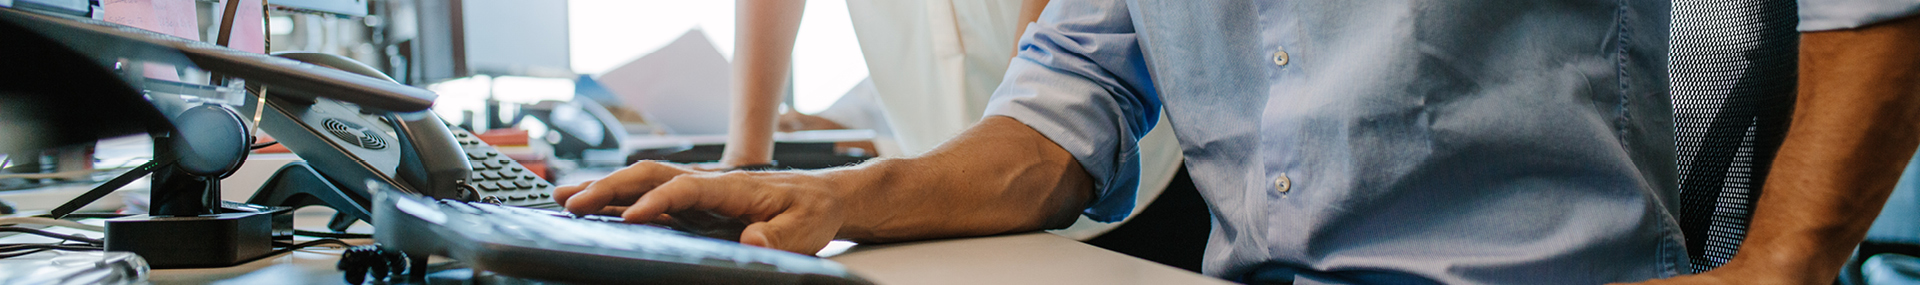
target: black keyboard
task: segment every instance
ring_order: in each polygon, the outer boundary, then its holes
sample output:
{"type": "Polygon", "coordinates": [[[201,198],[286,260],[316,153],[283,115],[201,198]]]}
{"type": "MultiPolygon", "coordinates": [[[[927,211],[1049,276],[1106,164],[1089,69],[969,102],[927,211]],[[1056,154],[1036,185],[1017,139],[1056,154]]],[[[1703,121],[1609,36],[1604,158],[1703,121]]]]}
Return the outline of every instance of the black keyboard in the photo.
{"type": "Polygon", "coordinates": [[[619,218],[603,216],[575,216],[565,212],[421,197],[390,190],[382,190],[375,194],[376,239],[385,247],[417,256],[440,255],[461,261],[472,268],[512,277],[565,282],[600,283],[720,284],[871,284],[835,262],[811,256],[757,247],[695,235],[658,226],[620,223],[619,218]]]}

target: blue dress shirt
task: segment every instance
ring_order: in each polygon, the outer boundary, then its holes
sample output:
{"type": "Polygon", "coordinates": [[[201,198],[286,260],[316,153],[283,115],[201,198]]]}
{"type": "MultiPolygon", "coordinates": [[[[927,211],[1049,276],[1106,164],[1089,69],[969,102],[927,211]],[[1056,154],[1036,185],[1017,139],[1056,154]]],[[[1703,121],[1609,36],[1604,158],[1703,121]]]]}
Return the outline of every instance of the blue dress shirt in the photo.
{"type": "MultiPolygon", "coordinates": [[[[1204,265],[1207,274],[1245,282],[1343,283],[1594,284],[1670,277],[1686,269],[1686,253],[1677,224],[1675,146],[1666,67],[1670,3],[1656,0],[1490,1],[1244,1],[1054,0],[1021,41],[1020,48],[986,113],[1019,119],[1073,154],[1096,182],[1096,197],[1084,214],[1098,221],[1117,221],[1129,213],[1138,181],[1137,140],[1156,123],[1156,111],[1164,111],[1186,155],[1188,170],[1208,204],[1215,221],[1204,265]]],[[[1920,12],[1918,0],[1812,0],[1800,2],[1801,30],[1853,28],[1920,12]]]]}
{"type": "Polygon", "coordinates": [[[1084,214],[1101,221],[1114,221],[1129,213],[1139,174],[1135,141],[1156,123],[1155,110],[1164,110],[1187,158],[1187,167],[1215,219],[1204,267],[1207,274],[1240,281],[1314,283],[1593,284],[1669,277],[1684,269],[1686,254],[1674,216],[1677,187],[1673,128],[1666,71],[1669,3],[1649,0],[1499,1],[1098,1],[1054,0],[1026,37],[986,112],[1020,120],[1073,154],[1097,183],[1096,198],[1084,214]]]}

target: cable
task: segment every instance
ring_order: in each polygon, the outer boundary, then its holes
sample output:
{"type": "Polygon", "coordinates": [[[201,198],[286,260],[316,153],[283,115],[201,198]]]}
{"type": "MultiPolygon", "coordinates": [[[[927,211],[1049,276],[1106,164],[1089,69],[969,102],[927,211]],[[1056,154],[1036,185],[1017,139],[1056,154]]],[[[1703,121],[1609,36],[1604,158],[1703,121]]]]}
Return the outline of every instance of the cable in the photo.
{"type": "Polygon", "coordinates": [[[372,238],[372,234],[348,233],[324,232],[317,231],[299,230],[294,230],[295,235],[324,238],[345,239],[355,239],[372,238]]]}
{"type": "MultiPolygon", "coordinates": [[[[71,213],[64,217],[65,218],[85,219],[92,218],[117,218],[131,216],[130,214],[124,214],[108,211],[91,211],[87,212],[77,212],[71,213]]],[[[36,215],[33,217],[39,217],[46,218],[50,216],[50,214],[44,214],[42,215],[36,215]]]]}
{"type": "Polygon", "coordinates": [[[275,242],[275,246],[281,246],[282,248],[269,253],[268,256],[276,256],[298,250],[323,245],[336,245],[340,247],[351,247],[352,245],[337,239],[320,239],[294,244],[289,244],[281,242],[275,242]]]}
{"type": "Polygon", "coordinates": [[[0,253],[0,259],[10,258],[32,254],[48,250],[87,251],[93,251],[102,250],[102,248],[94,246],[82,246],[58,244],[12,244],[8,245],[0,245],[0,250],[6,253],[0,253]]]}
{"type": "Polygon", "coordinates": [[[275,145],[279,143],[278,141],[268,141],[270,142],[258,143],[250,145],[249,150],[257,150],[275,145]]]}
{"type": "Polygon", "coordinates": [[[318,239],[300,243],[293,243],[277,241],[273,242],[273,245],[277,247],[294,247],[295,250],[324,245],[334,245],[340,247],[349,247],[353,245],[337,239],[318,239]]]}
{"type": "Polygon", "coordinates": [[[33,249],[49,249],[72,250],[97,250],[101,247],[93,245],[77,245],[69,244],[47,243],[24,243],[20,244],[8,244],[0,245],[0,252],[28,250],[33,249]]]}
{"type": "Polygon", "coordinates": [[[0,225],[23,224],[45,225],[65,227],[90,231],[103,232],[105,231],[104,227],[84,224],[72,221],[39,217],[0,217],[0,225]]]}
{"type": "Polygon", "coordinates": [[[388,251],[376,245],[353,246],[344,252],[335,267],[342,271],[346,281],[350,284],[362,284],[370,272],[374,280],[387,280],[390,275],[397,279],[414,280],[425,280],[412,277],[423,277],[427,269],[425,265],[425,258],[410,258],[404,253],[397,251],[388,251]],[[412,274],[407,273],[411,266],[412,274]],[[401,277],[404,273],[408,277],[401,277]]]}
{"type": "MultiPolygon", "coordinates": [[[[40,231],[40,229],[27,229],[27,227],[0,227],[0,233],[31,233],[31,235],[40,235],[40,237],[52,237],[52,239],[61,239],[61,241],[79,241],[79,243],[88,243],[88,245],[94,245],[99,246],[106,245],[106,241],[100,241],[100,239],[88,239],[88,237],[79,237],[79,235],[62,235],[53,231],[40,231]]],[[[7,248],[3,245],[0,245],[0,248],[7,248]]]]}

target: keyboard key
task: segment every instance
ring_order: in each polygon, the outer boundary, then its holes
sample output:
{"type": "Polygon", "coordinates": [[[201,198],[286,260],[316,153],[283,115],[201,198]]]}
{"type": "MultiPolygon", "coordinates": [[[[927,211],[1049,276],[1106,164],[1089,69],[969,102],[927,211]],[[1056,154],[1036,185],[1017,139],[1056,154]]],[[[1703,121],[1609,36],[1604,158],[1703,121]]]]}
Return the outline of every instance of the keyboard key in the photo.
{"type": "Polygon", "coordinates": [[[495,171],[481,171],[480,174],[487,179],[491,180],[498,179],[502,178],[501,174],[495,171]]]}
{"type": "Polygon", "coordinates": [[[533,184],[528,181],[522,180],[518,181],[513,181],[513,184],[518,188],[532,188],[533,184]]]}
{"type": "Polygon", "coordinates": [[[476,186],[480,189],[484,191],[498,191],[502,189],[497,183],[493,182],[481,182],[476,186]]]}
{"type": "Polygon", "coordinates": [[[484,159],[488,157],[485,154],[481,153],[467,153],[468,157],[471,159],[476,159],[474,160],[480,159],[484,159]]]}

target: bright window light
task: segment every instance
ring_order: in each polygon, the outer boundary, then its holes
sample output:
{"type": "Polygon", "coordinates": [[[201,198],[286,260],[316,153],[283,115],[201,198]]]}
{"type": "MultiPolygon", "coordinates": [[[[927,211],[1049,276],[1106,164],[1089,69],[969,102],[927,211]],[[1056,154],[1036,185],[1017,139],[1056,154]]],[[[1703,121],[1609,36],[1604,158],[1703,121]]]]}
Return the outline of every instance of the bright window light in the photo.
{"type": "Polygon", "coordinates": [[[574,92],[574,84],[573,79],[542,78],[513,76],[494,77],[493,88],[494,98],[503,102],[529,104],[547,100],[564,101],[572,100],[574,92]]]}
{"type": "Polygon", "coordinates": [[[855,34],[845,1],[808,1],[795,44],[793,63],[794,109],[803,113],[816,113],[824,110],[868,76],[868,71],[855,34]]]}
{"type": "MultiPolygon", "coordinates": [[[[719,52],[730,60],[734,49],[734,1],[644,1],[622,0],[571,0],[569,4],[571,63],[576,73],[599,75],[659,48],[691,29],[701,29],[713,43],[719,52]]],[[[794,88],[796,109],[806,113],[820,112],[869,75],[844,1],[828,0],[807,3],[794,52],[794,88]]]]}
{"type": "Polygon", "coordinates": [[[687,31],[696,28],[703,30],[723,56],[731,59],[734,43],[734,1],[645,1],[623,0],[571,0],[569,4],[569,18],[571,63],[577,74],[601,74],[666,45],[687,31]]]}
{"type": "Polygon", "coordinates": [[[463,118],[462,111],[473,111],[476,115],[484,113],[484,99],[488,96],[492,78],[485,76],[470,77],[448,80],[428,85],[427,89],[438,94],[432,110],[442,118],[451,121],[457,121],[463,118]]]}

